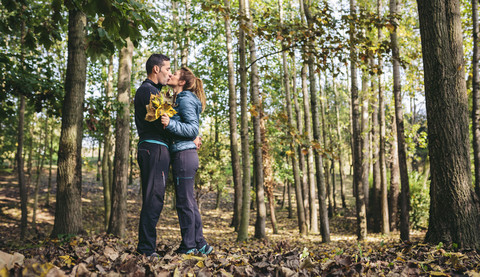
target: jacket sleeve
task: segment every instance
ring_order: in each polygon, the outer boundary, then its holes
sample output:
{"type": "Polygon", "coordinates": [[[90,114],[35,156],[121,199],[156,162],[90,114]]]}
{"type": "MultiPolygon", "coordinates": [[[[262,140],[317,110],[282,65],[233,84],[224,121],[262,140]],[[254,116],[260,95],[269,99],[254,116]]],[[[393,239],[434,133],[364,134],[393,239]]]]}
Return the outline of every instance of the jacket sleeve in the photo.
{"type": "Polygon", "coordinates": [[[185,99],[179,103],[178,113],[180,120],[176,120],[177,117],[170,119],[170,123],[166,128],[166,130],[177,136],[183,137],[187,139],[195,139],[199,132],[199,121],[195,101],[191,99],[185,99]]]}

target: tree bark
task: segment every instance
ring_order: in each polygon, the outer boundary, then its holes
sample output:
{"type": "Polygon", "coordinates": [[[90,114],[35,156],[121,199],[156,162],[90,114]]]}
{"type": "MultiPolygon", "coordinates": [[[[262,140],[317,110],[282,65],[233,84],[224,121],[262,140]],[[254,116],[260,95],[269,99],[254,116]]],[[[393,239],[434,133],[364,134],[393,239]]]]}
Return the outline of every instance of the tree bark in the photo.
{"type": "Polygon", "coordinates": [[[265,231],[266,221],[266,212],[264,184],[263,162],[262,151],[262,146],[260,124],[260,118],[262,114],[262,107],[259,94],[259,78],[258,67],[256,61],[257,58],[256,53],[256,46],[254,36],[252,31],[253,23],[249,7],[249,0],[245,0],[246,14],[250,40],[249,41],[249,48],[251,68],[250,76],[251,78],[251,86],[250,84],[251,93],[252,115],[254,139],[253,145],[254,151],[254,171],[256,183],[256,199],[257,213],[255,227],[255,238],[264,238],[266,235],[265,231]]]}
{"type": "Polygon", "coordinates": [[[132,71],[133,44],[128,37],[126,40],[127,45],[121,49],[119,57],[118,88],[117,102],[119,105],[117,110],[116,127],[115,137],[116,137],[114,164],[114,178],[112,188],[112,209],[109,224],[108,233],[112,234],[119,237],[124,237],[126,233],[127,221],[127,191],[128,177],[130,126],[130,82],[132,71]]]}
{"type": "Polygon", "coordinates": [[[342,136],[341,134],[339,120],[340,122],[339,104],[339,100],[337,95],[336,88],[335,77],[333,80],[333,89],[335,97],[335,102],[336,122],[337,144],[337,150],[339,158],[339,164],[340,184],[341,198],[342,204],[342,208],[344,209],[346,208],[345,191],[344,184],[345,180],[345,176],[343,167],[342,146],[342,136]]]}
{"type": "MultiPolygon", "coordinates": [[[[315,149],[316,180],[320,211],[320,224],[322,239],[324,243],[330,242],[330,235],[328,213],[326,202],[325,179],[323,168],[322,153],[317,149],[315,149]]],[[[310,93],[312,113],[313,134],[314,142],[319,148],[321,145],[321,136],[319,122],[320,115],[318,109],[319,108],[317,96],[317,87],[315,75],[314,60],[312,54],[308,58],[308,63],[310,87],[310,93]]],[[[308,26],[313,27],[312,16],[309,9],[311,4],[310,0],[308,0],[303,2],[303,7],[308,26]]],[[[313,49],[313,41],[307,42],[309,49],[313,49]]]]}
{"type": "Polygon", "coordinates": [[[235,86],[235,74],[232,44],[232,39],[230,19],[230,0],[224,0],[226,9],[225,18],[226,43],[227,49],[228,71],[229,104],[229,116],[230,138],[230,148],[233,177],[233,181],[235,194],[234,199],[234,206],[233,225],[236,231],[238,231],[240,221],[242,202],[242,194],[241,171],[237,135],[238,137],[237,124],[237,98],[235,86]]]}
{"type": "MultiPolygon", "coordinates": [[[[307,152],[307,168],[308,174],[309,194],[308,194],[310,213],[310,231],[313,233],[318,233],[319,231],[318,217],[316,201],[316,186],[315,179],[314,158],[313,147],[310,145],[308,145],[307,152]]],[[[307,83],[307,74],[308,66],[306,62],[304,62],[301,70],[302,88],[304,111],[305,130],[306,131],[309,143],[313,141],[311,113],[307,112],[311,110],[310,107],[310,100],[307,83]]],[[[307,50],[303,49],[304,53],[307,50]]]]}
{"type": "MultiPolygon", "coordinates": [[[[379,153],[379,122],[378,117],[379,111],[378,106],[378,102],[376,97],[371,97],[372,115],[372,120],[371,135],[373,171],[372,172],[373,177],[372,196],[371,203],[369,207],[373,218],[373,232],[378,233],[381,231],[381,175],[379,153]]],[[[372,77],[371,88],[373,93],[376,90],[374,82],[372,77]]],[[[372,64],[373,66],[373,59],[372,64]]]]}
{"type": "Polygon", "coordinates": [[[24,132],[25,106],[25,96],[20,93],[20,99],[19,116],[17,141],[18,139],[16,158],[17,156],[17,160],[18,182],[20,195],[21,205],[21,210],[20,233],[20,238],[22,241],[25,237],[27,228],[28,220],[28,214],[27,209],[28,197],[24,169],[23,149],[24,143],[24,132]]]}
{"type": "Polygon", "coordinates": [[[399,208],[400,186],[400,174],[398,160],[398,144],[396,122],[395,116],[393,113],[392,124],[391,123],[392,132],[391,155],[391,159],[390,170],[391,174],[390,179],[390,204],[389,208],[390,214],[390,230],[398,230],[399,222],[399,214],[398,210],[399,208]]]}
{"type": "Polygon", "coordinates": [[[239,55],[240,67],[239,71],[240,77],[241,116],[241,140],[242,162],[242,185],[243,189],[242,196],[242,211],[240,219],[240,225],[237,237],[237,241],[246,241],[248,238],[248,229],[250,214],[250,176],[250,160],[249,145],[248,122],[248,111],[247,107],[248,103],[247,86],[246,50],[245,33],[244,29],[247,25],[245,19],[246,13],[245,0],[239,0],[239,11],[241,16],[239,30],[239,55]]]}
{"type": "Polygon", "coordinates": [[[111,141],[112,139],[110,131],[111,123],[111,116],[110,112],[111,106],[110,99],[112,95],[113,91],[113,56],[110,56],[109,61],[105,90],[105,99],[106,97],[104,120],[104,132],[103,136],[104,146],[102,162],[101,169],[102,167],[102,175],[103,191],[105,216],[104,219],[105,230],[109,230],[109,225],[111,210],[112,179],[110,175],[110,166],[112,145],[111,141]]]}
{"type": "Polygon", "coordinates": [[[78,234],[83,232],[82,215],[81,189],[82,181],[82,159],[81,155],[83,134],[83,110],[85,93],[87,60],[85,51],[86,47],[86,15],[78,9],[72,7],[69,11],[68,42],[68,54],[67,69],[65,85],[65,96],[62,111],[62,123],[58,154],[57,187],[55,218],[52,236],[55,237],[60,234],[78,234]]]}
{"type": "MultiPolygon", "coordinates": [[[[367,235],[367,227],[366,214],[365,197],[362,184],[363,167],[362,166],[361,129],[360,125],[359,98],[359,94],[357,84],[357,73],[356,60],[357,56],[355,46],[355,29],[352,23],[350,27],[350,38],[351,42],[350,49],[350,61],[351,83],[351,90],[352,136],[352,143],[353,175],[353,184],[356,201],[357,229],[357,234],[358,240],[364,240],[367,235]]],[[[350,0],[350,15],[356,17],[356,0],[350,0]]]]}
{"type": "MultiPolygon", "coordinates": [[[[308,176],[306,166],[305,156],[302,148],[302,144],[298,144],[298,147],[299,171],[301,175],[302,195],[303,203],[305,214],[306,222],[308,230],[312,229],[310,225],[311,223],[311,219],[309,207],[309,191],[308,176]]],[[[304,133],[302,123],[302,119],[300,107],[298,102],[298,98],[296,90],[296,69],[295,64],[296,62],[294,57],[292,57],[292,83],[292,91],[294,103],[295,112],[296,120],[295,120],[298,133],[301,137],[304,133]]],[[[281,57],[287,59],[285,51],[284,53],[286,57],[281,57]]]]}
{"type": "Polygon", "coordinates": [[[370,132],[369,127],[369,101],[368,74],[366,70],[363,70],[362,75],[362,85],[361,108],[361,129],[360,133],[361,137],[361,158],[362,170],[361,181],[363,190],[365,206],[366,208],[369,207],[369,182],[370,160],[370,140],[369,136],[370,132]]]}
{"type": "Polygon", "coordinates": [[[181,66],[184,67],[188,66],[188,60],[190,41],[191,24],[190,20],[191,12],[191,0],[185,0],[185,22],[182,26],[184,27],[182,34],[184,41],[181,52],[181,66]]]}
{"type": "MultiPolygon", "coordinates": [[[[332,217],[334,212],[333,208],[332,191],[329,175],[329,160],[325,158],[324,165],[324,170],[326,193],[326,197],[328,201],[328,217],[332,217]]],[[[320,84],[320,111],[322,126],[322,135],[323,139],[324,149],[328,149],[330,148],[328,144],[327,135],[327,129],[325,117],[325,105],[324,100],[326,96],[326,92],[322,88],[320,84]]],[[[320,81],[321,79],[320,74],[318,74],[320,81]]]]}
{"type": "Polygon", "coordinates": [[[460,6],[460,0],[425,0],[417,2],[419,14],[423,57],[429,144],[428,146],[430,159],[431,177],[430,193],[431,199],[428,231],[425,238],[427,242],[434,243],[443,242],[449,244],[456,244],[461,248],[471,248],[480,249],[480,212],[479,201],[472,188],[470,164],[470,158],[468,108],[468,101],[465,77],[465,65],[464,58],[460,6]]]}
{"type": "MultiPolygon", "coordinates": [[[[393,92],[395,100],[395,114],[397,131],[398,147],[398,153],[400,174],[401,186],[401,202],[400,225],[400,238],[405,241],[409,241],[409,221],[410,199],[409,185],[407,163],[404,129],[403,111],[401,97],[400,61],[399,50],[397,39],[396,27],[398,26],[397,20],[394,18],[395,30],[391,32],[392,64],[393,62],[393,92]]],[[[396,0],[390,0],[390,12],[392,17],[397,17],[397,5],[396,0]]]]}
{"type": "MultiPolygon", "coordinates": [[[[384,96],[382,82],[383,60],[381,56],[379,56],[378,61],[379,74],[378,75],[378,104],[379,138],[379,151],[378,156],[380,171],[380,188],[381,186],[380,194],[381,216],[381,229],[383,234],[390,234],[390,229],[388,203],[388,193],[387,176],[385,148],[386,129],[385,118],[385,109],[384,96]]],[[[377,13],[379,17],[382,9],[382,0],[377,0],[377,13]]],[[[378,30],[378,41],[383,41],[383,34],[380,27],[378,30]]]]}
{"type": "Polygon", "coordinates": [[[474,163],[475,189],[478,197],[480,198],[480,84],[479,63],[480,53],[478,44],[479,42],[478,36],[479,34],[478,11],[478,0],[472,0],[472,12],[473,42],[472,65],[472,127],[473,141],[474,163]]]}
{"type": "Polygon", "coordinates": [[[42,173],[44,165],[48,143],[48,118],[46,115],[45,119],[44,140],[43,148],[42,150],[39,146],[37,158],[37,168],[35,185],[34,202],[32,221],[32,228],[35,232],[37,230],[36,221],[36,217],[37,213],[38,203],[40,184],[40,180],[42,173]],[[38,160],[40,160],[40,164],[38,164],[38,160]]]}
{"type": "Polygon", "coordinates": [[[53,142],[54,130],[55,126],[54,125],[55,121],[51,120],[53,121],[52,124],[50,132],[49,154],[49,172],[47,189],[46,202],[46,206],[49,207],[50,207],[50,195],[52,184],[52,177],[53,157],[53,142]]]}

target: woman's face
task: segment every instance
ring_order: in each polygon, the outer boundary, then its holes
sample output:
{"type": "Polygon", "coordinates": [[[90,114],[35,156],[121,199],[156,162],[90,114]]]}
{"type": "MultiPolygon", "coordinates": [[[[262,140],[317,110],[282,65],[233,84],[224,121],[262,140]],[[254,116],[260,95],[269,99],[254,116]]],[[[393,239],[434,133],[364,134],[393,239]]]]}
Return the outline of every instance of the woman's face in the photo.
{"type": "Polygon", "coordinates": [[[181,85],[179,84],[180,74],[181,74],[180,70],[177,70],[171,77],[167,83],[167,85],[171,87],[175,87],[181,85]]]}

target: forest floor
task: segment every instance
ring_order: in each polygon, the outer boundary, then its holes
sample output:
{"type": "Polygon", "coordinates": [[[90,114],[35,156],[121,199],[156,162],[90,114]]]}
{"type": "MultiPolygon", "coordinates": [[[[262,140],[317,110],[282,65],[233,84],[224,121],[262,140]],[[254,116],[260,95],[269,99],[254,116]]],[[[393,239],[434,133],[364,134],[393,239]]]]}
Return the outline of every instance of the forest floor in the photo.
{"type": "MultiPolygon", "coordinates": [[[[238,243],[233,229],[229,226],[232,214],[231,193],[225,193],[219,209],[215,209],[216,194],[212,192],[205,195],[201,211],[205,237],[215,250],[211,255],[178,255],[174,253],[180,242],[180,234],[176,212],[172,209],[171,194],[167,195],[166,205],[161,215],[157,229],[157,251],[164,257],[155,259],[135,254],[140,203],[138,184],[129,186],[128,199],[128,224],[125,238],[121,239],[107,235],[103,226],[103,192],[93,173],[85,172],[83,180],[82,197],[83,225],[87,233],[81,236],[69,236],[53,239],[49,238],[54,220],[55,183],[50,198],[50,207],[46,206],[46,180],[41,179],[39,206],[37,213],[37,232],[29,231],[27,240],[21,241],[19,236],[20,210],[19,194],[15,174],[0,170],[0,276],[124,276],[285,276],[480,276],[480,255],[474,250],[455,250],[443,245],[431,245],[422,243],[424,232],[411,231],[411,242],[401,242],[397,231],[389,235],[369,234],[366,240],[358,242],[355,234],[356,226],[353,208],[353,197],[347,194],[351,209],[340,210],[330,220],[331,243],[323,243],[320,234],[310,234],[304,238],[299,236],[296,218],[288,218],[288,209],[277,206],[278,234],[273,234],[270,223],[267,219],[267,239],[253,239],[256,212],[252,210],[248,242],[238,243]]],[[[32,217],[33,196],[33,191],[29,195],[29,223],[32,217]]],[[[281,188],[278,188],[277,199],[281,199],[281,188]]]]}

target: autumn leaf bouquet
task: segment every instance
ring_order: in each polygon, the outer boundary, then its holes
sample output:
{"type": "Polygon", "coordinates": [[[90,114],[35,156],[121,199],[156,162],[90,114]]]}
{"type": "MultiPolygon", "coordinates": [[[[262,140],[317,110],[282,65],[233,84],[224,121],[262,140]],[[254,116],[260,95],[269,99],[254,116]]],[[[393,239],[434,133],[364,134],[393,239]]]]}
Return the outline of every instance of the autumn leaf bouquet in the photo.
{"type": "Polygon", "coordinates": [[[171,117],[177,113],[173,107],[173,101],[174,103],[173,97],[169,97],[168,94],[159,93],[157,94],[151,94],[149,103],[146,107],[147,112],[145,120],[150,122],[154,121],[160,117],[165,114],[171,117]]]}

